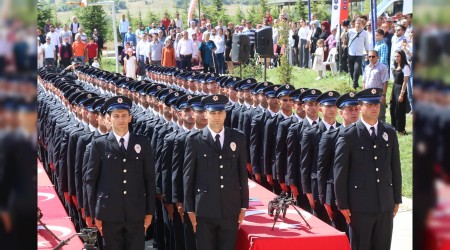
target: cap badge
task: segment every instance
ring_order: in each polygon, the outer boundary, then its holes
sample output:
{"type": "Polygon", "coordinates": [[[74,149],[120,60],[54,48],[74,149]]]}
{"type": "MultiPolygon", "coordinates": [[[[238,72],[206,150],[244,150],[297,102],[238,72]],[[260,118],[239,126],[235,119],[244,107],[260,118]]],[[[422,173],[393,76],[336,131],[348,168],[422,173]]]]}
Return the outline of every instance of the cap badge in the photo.
{"type": "Polygon", "coordinates": [[[122,98],[118,98],[117,102],[120,103],[124,102],[123,101],[123,99],[122,98]]]}
{"type": "Polygon", "coordinates": [[[278,89],[278,87],[274,87],[274,90],[277,91],[278,89]]]}
{"type": "Polygon", "coordinates": [[[328,94],[331,98],[333,96],[333,92],[329,92],[328,94]]]}
{"type": "Polygon", "coordinates": [[[214,101],[218,101],[219,97],[218,99],[218,96],[214,96],[213,99],[214,101]]]}
{"type": "Polygon", "coordinates": [[[291,87],[288,85],[286,85],[286,89],[289,89],[291,87]]]}
{"type": "Polygon", "coordinates": [[[175,91],[171,89],[170,88],[168,92],[171,93],[175,91]]]}
{"type": "Polygon", "coordinates": [[[141,81],[142,84],[146,83],[144,82],[146,81],[141,81]]]}
{"type": "Polygon", "coordinates": [[[90,98],[93,96],[90,94],[88,94],[87,97],[90,98]]]}
{"type": "Polygon", "coordinates": [[[251,83],[251,80],[247,80],[247,83],[251,83]]]}
{"type": "Polygon", "coordinates": [[[268,86],[268,83],[266,82],[265,81],[263,85],[265,86],[268,86]]]}
{"type": "Polygon", "coordinates": [[[371,93],[375,95],[376,93],[376,89],[372,89],[371,93]]]}
{"type": "Polygon", "coordinates": [[[157,89],[160,90],[161,88],[161,86],[157,86],[157,89]]]}
{"type": "Polygon", "coordinates": [[[233,78],[233,81],[236,81],[236,78],[233,78]]]}
{"type": "Polygon", "coordinates": [[[312,90],[311,93],[314,94],[317,92],[314,90],[312,90]]]}
{"type": "Polygon", "coordinates": [[[192,97],[193,96],[189,95],[187,97],[188,100],[192,99],[192,97]]]}
{"type": "Polygon", "coordinates": [[[301,93],[305,92],[305,89],[301,88],[300,91],[301,93]]]}
{"type": "Polygon", "coordinates": [[[127,77],[126,80],[127,81],[131,80],[127,77]]]}
{"type": "Polygon", "coordinates": [[[350,91],[349,96],[353,98],[355,95],[352,91],[351,93],[350,91]]]}
{"type": "Polygon", "coordinates": [[[176,93],[173,95],[177,97],[179,94],[178,92],[174,92],[176,93]]]}

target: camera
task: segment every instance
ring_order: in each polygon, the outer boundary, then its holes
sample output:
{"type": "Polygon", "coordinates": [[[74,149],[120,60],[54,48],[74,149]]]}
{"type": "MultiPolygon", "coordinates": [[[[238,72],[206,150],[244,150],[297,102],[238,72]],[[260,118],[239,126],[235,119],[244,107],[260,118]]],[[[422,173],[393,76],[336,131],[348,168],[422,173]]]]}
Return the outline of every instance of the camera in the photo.
{"type": "Polygon", "coordinates": [[[98,229],[93,227],[91,228],[85,228],[81,229],[79,236],[83,240],[84,244],[84,246],[83,250],[93,250],[97,249],[95,246],[97,239],[97,235],[98,229]]]}

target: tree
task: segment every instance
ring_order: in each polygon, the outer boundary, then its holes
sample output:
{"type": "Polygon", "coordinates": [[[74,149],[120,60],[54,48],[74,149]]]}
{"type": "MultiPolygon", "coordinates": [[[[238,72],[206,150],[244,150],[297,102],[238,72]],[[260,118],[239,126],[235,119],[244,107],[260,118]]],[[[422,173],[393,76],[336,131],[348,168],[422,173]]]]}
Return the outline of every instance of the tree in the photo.
{"type": "Polygon", "coordinates": [[[302,0],[297,0],[295,7],[294,6],[295,12],[295,20],[298,20],[302,18],[309,19],[307,18],[308,14],[307,9],[304,1],[302,0]]]}
{"type": "Polygon", "coordinates": [[[106,14],[102,6],[89,6],[85,7],[77,8],[75,12],[78,19],[84,29],[84,31],[88,36],[88,37],[92,35],[94,29],[98,30],[100,34],[108,34],[108,22],[109,18],[107,18],[106,14]]]}
{"type": "Polygon", "coordinates": [[[217,11],[221,11],[222,9],[223,4],[222,0],[213,0],[213,3],[217,10],[217,11]]]}
{"type": "Polygon", "coordinates": [[[322,21],[331,19],[331,10],[330,12],[331,6],[324,1],[326,0],[317,0],[313,2],[311,8],[312,13],[315,13],[316,15],[316,19],[322,21]]]}
{"type": "Polygon", "coordinates": [[[157,15],[149,9],[146,16],[147,17],[146,19],[148,22],[146,24],[155,22],[153,23],[159,24],[159,19],[157,15]]]}
{"type": "MultiPolygon", "coordinates": [[[[290,84],[290,82],[292,75],[292,70],[293,66],[288,63],[287,57],[287,53],[285,53],[281,56],[280,63],[280,68],[278,72],[278,78],[281,84],[290,84]]],[[[278,42],[279,46],[286,47],[288,44],[288,37],[289,27],[288,22],[281,22],[277,25],[279,32],[280,36],[278,42]]]]}
{"type": "Polygon", "coordinates": [[[43,29],[43,28],[45,25],[47,20],[50,19],[50,20],[54,18],[54,16],[53,9],[48,5],[43,5],[40,1],[37,6],[37,24],[38,28],[43,29]]]}

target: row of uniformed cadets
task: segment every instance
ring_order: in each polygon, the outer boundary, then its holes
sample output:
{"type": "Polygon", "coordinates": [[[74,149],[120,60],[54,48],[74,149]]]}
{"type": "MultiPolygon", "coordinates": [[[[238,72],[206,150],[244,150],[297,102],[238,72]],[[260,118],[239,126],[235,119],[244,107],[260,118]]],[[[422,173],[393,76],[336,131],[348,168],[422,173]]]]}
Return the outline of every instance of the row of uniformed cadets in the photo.
{"type": "MultiPolygon", "coordinates": [[[[44,126],[43,136],[45,140],[43,145],[50,145],[47,162],[55,169],[60,191],[71,206],[72,216],[76,217],[76,210],[86,213],[86,203],[82,203],[82,194],[66,183],[72,172],[79,173],[80,166],[70,166],[69,157],[65,160],[66,143],[81,138],[79,134],[95,131],[95,122],[90,123],[89,110],[100,110],[98,106],[90,107],[87,96],[84,91],[77,91],[82,86],[106,98],[116,95],[127,96],[135,102],[131,111],[134,118],[132,129],[135,133],[145,135],[150,138],[155,157],[156,189],[157,194],[154,237],[160,249],[195,249],[195,244],[192,227],[183,207],[182,169],[184,157],[184,145],[186,136],[190,131],[203,128],[207,123],[201,101],[203,94],[223,94],[229,97],[225,126],[240,129],[244,134],[248,143],[248,162],[247,167],[252,178],[277,194],[283,191],[292,191],[300,207],[308,211],[312,211],[317,217],[343,231],[348,231],[343,215],[339,212],[334,195],[333,178],[334,153],[340,124],[336,122],[337,108],[341,109],[344,125],[348,126],[358,119],[358,98],[353,92],[340,96],[335,90],[322,93],[318,89],[295,88],[291,85],[274,85],[270,82],[259,83],[253,78],[243,79],[236,77],[217,77],[213,75],[182,71],[171,68],[152,66],[146,67],[147,77],[145,81],[133,81],[117,74],[113,74],[86,66],[77,67],[78,80],[74,81],[49,74],[40,74],[40,80],[51,94],[45,97],[54,105],[64,100],[66,105],[50,106],[41,102],[46,107],[41,114],[45,116],[50,114],[49,106],[60,112],[48,119],[58,125],[53,132],[50,126],[44,126]],[[54,120],[64,114],[59,123],[54,120]],[[323,119],[319,118],[319,109],[323,114],[323,119]],[[191,110],[195,110],[194,117],[191,110]]],[[[89,152],[80,147],[82,153],[89,152]]],[[[75,187],[81,185],[74,180],[75,187]]]]}

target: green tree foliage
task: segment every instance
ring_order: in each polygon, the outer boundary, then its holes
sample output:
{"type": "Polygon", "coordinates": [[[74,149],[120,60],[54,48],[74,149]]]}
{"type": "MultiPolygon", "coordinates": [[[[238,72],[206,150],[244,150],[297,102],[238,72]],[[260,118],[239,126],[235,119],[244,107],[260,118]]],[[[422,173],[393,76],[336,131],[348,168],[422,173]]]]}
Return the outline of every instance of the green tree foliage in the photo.
{"type": "Polygon", "coordinates": [[[143,23],[145,27],[147,27],[149,23],[153,23],[153,22],[158,25],[159,25],[159,21],[160,19],[157,14],[156,14],[149,9],[147,12],[145,22],[143,23]]]}
{"type": "Polygon", "coordinates": [[[240,24],[241,20],[244,19],[245,19],[245,15],[243,11],[242,12],[242,8],[238,8],[237,12],[233,19],[233,20],[235,24],[236,25],[240,24]]]}
{"type": "Polygon", "coordinates": [[[316,14],[316,19],[319,20],[330,20],[331,18],[331,13],[330,8],[331,10],[331,5],[326,3],[325,0],[318,0],[311,3],[311,11],[316,14]]]}
{"type": "Polygon", "coordinates": [[[102,6],[88,6],[81,8],[77,8],[75,12],[78,19],[84,29],[84,32],[90,37],[92,34],[94,29],[98,30],[100,34],[108,34],[108,26],[110,26],[109,22],[110,18],[107,18],[106,14],[102,6]]]}
{"type": "Polygon", "coordinates": [[[213,0],[213,5],[216,7],[217,11],[221,11],[223,6],[223,0],[213,0]]]}
{"type": "Polygon", "coordinates": [[[294,8],[294,15],[292,16],[293,20],[295,20],[297,21],[302,18],[308,19],[308,15],[307,6],[303,0],[297,0],[297,1],[294,8]]]}
{"type": "Polygon", "coordinates": [[[48,19],[53,20],[55,13],[54,13],[52,8],[48,5],[44,5],[43,3],[39,2],[37,5],[37,27],[41,29],[45,26],[46,22],[48,19]]]}
{"type": "MultiPolygon", "coordinates": [[[[287,53],[286,52],[281,56],[280,63],[280,68],[278,72],[278,78],[280,83],[283,84],[289,84],[291,80],[292,74],[292,70],[293,66],[288,63],[287,57],[287,53]]],[[[279,46],[287,46],[288,44],[288,37],[289,27],[287,22],[280,22],[277,26],[280,36],[278,42],[279,46]]]]}

